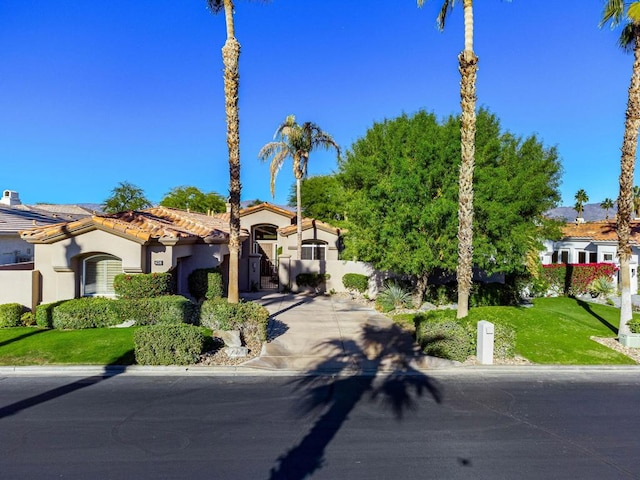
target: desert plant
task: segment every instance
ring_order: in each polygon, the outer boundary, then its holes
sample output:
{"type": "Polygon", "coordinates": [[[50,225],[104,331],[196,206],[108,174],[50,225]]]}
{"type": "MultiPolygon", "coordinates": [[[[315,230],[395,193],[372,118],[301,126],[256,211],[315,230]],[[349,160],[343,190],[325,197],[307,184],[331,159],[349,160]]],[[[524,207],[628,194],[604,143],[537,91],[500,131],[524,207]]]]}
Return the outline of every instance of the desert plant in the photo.
{"type": "Polygon", "coordinates": [[[388,282],[382,291],[377,295],[376,303],[386,306],[390,305],[394,308],[403,308],[408,306],[411,304],[412,298],[410,293],[397,283],[393,282],[388,282]]]}
{"type": "Polygon", "coordinates": [[[613,283],[609,277],[601,276],[596,278],[588,285],[587,289],[590,295],[595,298],[601,295],[606,296],[613,294],[615,290],[613,283]]]}
{"type": "Polygon", "coordinates": [[[0,304],[0,327],[14,327],[21,326],[21,318],[24,308],[21,304],[17,303],[9,303],[5,304],[0,304]]]}
{"type": "Polygon", "coordinates": [[[364,294],[368,290],[369,282],[369,277],[365,275],[361,274],[353,273],[348,273],[342,276],[342,283],[346,289],[355,291],[364,294]]]}
{"type": "Polygon", "coordinates": [[[204,349],[206,338],[201,328],[189,325],[152,325],[138,328],[134,334],[135,355],[137,363],[143,365],[187,365],[195,363],[204,349]]]}

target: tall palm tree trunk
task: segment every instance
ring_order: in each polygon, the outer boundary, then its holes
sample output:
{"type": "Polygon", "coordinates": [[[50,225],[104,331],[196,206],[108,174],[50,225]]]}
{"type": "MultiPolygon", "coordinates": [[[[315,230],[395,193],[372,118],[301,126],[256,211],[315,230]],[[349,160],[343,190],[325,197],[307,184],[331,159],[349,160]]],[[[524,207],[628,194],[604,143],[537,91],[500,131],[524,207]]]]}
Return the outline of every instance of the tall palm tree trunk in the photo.
{"type": "Polygon", "coordinates": [[[627,323],[632,317],[630,266],[631,253],[630,238],[630,224],[633,205],[633,193],[634,171],[638,138],[638,132],[640,128],[640,25],[634,25],[634,34],[635,38],[633,71],[628,94],[628,104],[626,112],[625,130],[623,140],[621,160],[620,189],[618,201],[617,227],[619,243],[618,252],[620,261],[621,297],[621,306],[619,330],[619,334],[630,332],[627,323]]]}
{"type": "Polygon", "coordinates": [[[229,303],[239,303],[239,275],[240,229],[240,196],[241,192],[240,173],[239,128],[238,102],[240,45],[234,35],[233,10],[233,0],[225,0],[224,4],[227,33],[227,39],[222,49],[224,69],[225,106],[227,126],[227,143],[229,154],[229,163],[230,185],[229,191],[230,213],[229,260],[228,299],[229,303]]]}
{"type": "Polygon", "coordinates": [[[296,211],[297,233],[297,256],[298,260],[302,260],[302,224],[301,201],[301,178],[296,173],[296,211]]]}
{"type": "Polygon", "coordinates": [[[465,318],[468,314],[472,280],[473,226],[473,175],[475,160],[476,108],[476,84],[478,59],[473,51],[473,23],[472,0],[464,0],[465,29],[465,49],[459,56],[459,68],[461,75],[461,162],[459,177],[458,236],[458,264],[457,269],[458,299],[457,318],[465,318]]]}

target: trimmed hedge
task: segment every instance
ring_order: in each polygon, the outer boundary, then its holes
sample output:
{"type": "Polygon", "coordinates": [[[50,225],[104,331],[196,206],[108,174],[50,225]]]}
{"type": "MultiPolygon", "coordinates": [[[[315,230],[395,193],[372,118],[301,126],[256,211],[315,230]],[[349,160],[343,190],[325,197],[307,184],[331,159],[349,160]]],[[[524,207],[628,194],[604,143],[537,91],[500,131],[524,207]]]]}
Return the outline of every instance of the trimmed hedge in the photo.
{"type": "Polygon", "coordinates": [[[349,290],[354,290],[358,292],[363,293],[367,292],[369,285],[369,277],[365,275],[361,274],[353,273],[348,273],[342,276],[342,282],[345,288],[349,290]]]}
{"type": "Polygon", "coordinates": [[[9,303],[5,304],[0,304],[0,328],[7,327],[14,327],[21,326],[21,318],[24,308],[21,304],[17,303],[9,303]]]}
{"type": "Polygon", "coordinates": [[[224,293],[222,274],[219,268],[206,268],[193,270],[188,278],[188,288],[191,296],[199,301],[204,300],[210,300],[222,297],[224,293]]]}
{"type": "Polygon", "coordinates": [[[77,329],[96,328],[112,326],[120,323],[120,318],[116,307],[117,301],[109,298],[93,297],[84,297],[65,301],[54,307],[52,311],[52,324],[55,329],[77,329]]]}
{"type": "Polygon", "coordinates": [[[599,277],[611,277],[617,272],[617,268],[614,264],[608,263],[591,263],[589,264],[559,264],[543,265],[541,275],[544,281],[548,282],[550,288],[560,293],[571,296],[588,293],[591,282],[599,277]]]}
{"type": "Polygon", "coordinates": [[[190,324],[197,323],[198,313],[198,309],[196,305],[188,299],[180,295],[164,295],[166,296],[137,299],[121,299],[115,300],[113,307],[120,323],[129,320],[135,321],[137,325],[174,324],[173,325],[184,323],[190,324]]]}
{"type": "Polygon", "coordinates": [[[149,274],[119,274],[114,277],[114,290],[119,298],[130,299],[135,299],[157,297],[165,295],[170,295],[174,293],[174,283],[171,273],[151,273],[149,274]]]}
{"type": "Polygon", "coordinates": [[[64,300],[60,301],[50,303],[42,304],[36,306],[35,314],[36,325],[42,328],[53,328],[53,309],[64,302],[64,300]]]}
{"type": "Polygon", "coordinates": [[[240,330],[245,339],[252,338],[261,341],[267,341],[267,332],[269,313],[266,308],[254,302],[228,303],[227,299],[221,298],[206,301],[201,305],[200,314],[200,324],[213,330],[240,330]]]}
{"type": "Polygon", "coordinates": [[[200,355],[204,350],[206,338],[201,328],[190,325],[153,325],[141,327],[134,332],[134,347],[136,362],[141,365],[187,365],[195,363],[200,355]]]}

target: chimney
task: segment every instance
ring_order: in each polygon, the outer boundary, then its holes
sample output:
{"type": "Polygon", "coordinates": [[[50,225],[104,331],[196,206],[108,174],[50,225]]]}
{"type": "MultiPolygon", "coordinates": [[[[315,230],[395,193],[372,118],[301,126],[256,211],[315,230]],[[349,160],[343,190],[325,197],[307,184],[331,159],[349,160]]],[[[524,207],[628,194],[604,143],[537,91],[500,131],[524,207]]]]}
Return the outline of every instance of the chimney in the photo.
{"type": "Polygon", "coordinates": [[[20,201],[18,192],[7,190],[3,192],[2,198],[0,198],[0,204],[9,205],[7,206],[21,205],[21,201],[20,201]]]}

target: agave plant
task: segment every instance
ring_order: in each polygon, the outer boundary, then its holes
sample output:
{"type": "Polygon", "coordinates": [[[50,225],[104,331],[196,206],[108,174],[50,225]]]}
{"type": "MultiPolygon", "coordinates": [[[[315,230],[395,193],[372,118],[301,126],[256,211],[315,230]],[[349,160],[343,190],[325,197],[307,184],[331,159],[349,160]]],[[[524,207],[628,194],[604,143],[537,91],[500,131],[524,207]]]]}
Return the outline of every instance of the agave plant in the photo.
{"type": "Polygon", "coordinates": [[[588,285],[587,289],[593,298],[595,298],[601,295],[605,297],[614,293],[615,288],[611,279],[605,276],[600,276],[595,279],[588,285]]]}
{"type": "Polygon", "coordinates": [[[412,299],[411,294],[398,284],[394,282],[389,282],[385,284],[385,288],[378,294],[377,300],[380,304],[392,306],[395,308],[402,308],[410,305],[412,299]]]}

